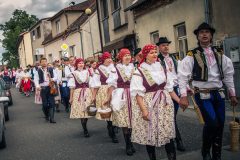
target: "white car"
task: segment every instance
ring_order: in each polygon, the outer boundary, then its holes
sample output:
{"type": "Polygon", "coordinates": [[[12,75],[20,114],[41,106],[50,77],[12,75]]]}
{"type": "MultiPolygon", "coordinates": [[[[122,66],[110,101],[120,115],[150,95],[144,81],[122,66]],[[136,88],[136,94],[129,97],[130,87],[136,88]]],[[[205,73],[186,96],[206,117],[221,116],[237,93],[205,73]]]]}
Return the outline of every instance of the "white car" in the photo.
{"type": "Polygon", "coordinates": [[[5,111],[6,113],[5,109],[6,109],[4,105],[5,104],[9,101],[9,98],[7,97],[0,97],[0,103],[3,103],[1,104],[0,105],[0,149],[2,149],[6,147],[5,131],[5,111]]]}

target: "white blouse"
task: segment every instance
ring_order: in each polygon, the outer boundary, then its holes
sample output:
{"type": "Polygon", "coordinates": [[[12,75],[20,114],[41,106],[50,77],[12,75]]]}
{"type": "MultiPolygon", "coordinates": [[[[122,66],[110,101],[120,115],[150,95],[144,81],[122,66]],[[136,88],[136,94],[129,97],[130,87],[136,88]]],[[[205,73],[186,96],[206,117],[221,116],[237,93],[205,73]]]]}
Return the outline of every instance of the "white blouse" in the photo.
{"type": "MultiPolygon", "coordinates": [[[[152,64],[148,64],[144,62],[144,63],[141,64],[140,68],[146,69],[150,74],[154,82],[159,85],[165,82],[166,82],[165,90],[169,91],[167,92],[171,92],[173,91],[173,87],[174,85],[172,77],[168,71],[167,72],[167,79],[166,81],[166,76],[163,68],[159,61],[152,64]]],[[[146,89],[143,84],[143,77],[138,75],[141,75],[139,71],[140,70],[136,70],[131,80],[130,88],[131,96],[134,96],[134,98],[137,94],[143,97],[146,92],[146,89]]]]}
{"type": "MultiPolygon", "coordinates": [[[[92,78],[94,78],[90,81],[92,81],[90,87],[93,88],[97,88],[101,87],[100,74],[98,70],[96,69],[95,73],[92,78]]],[[[107,74],[109,75],[114,69],[115,69],[113,64],[112,64],[108,66],[102,65],[100,65],[99,68],[101,70],[107,74]]]]}
{"type": "MultiPolygon", "coordinates": [[[[75,70],[73,73],[76,77],[77,78],[83,83],[88,83],[89,85],[90,86],[91,86],[90,82],[91,76],[89,74],[88,70],[84,69],[86,70],[78,71],[80,70],[75,70]]],[[[76,87],[75,80],[74,78],[71,78],[68,83],[68,85],[70,88],[74,88],[76,87]]]]}
{"type": "MultiPolygon", "coordinates": [[[[220,75],[218,67],[215,58],[211,65],[210,66],[208,61],[207,60],[208,68],[208,80],[207,82],[193,81],[192,84],[195,87],[202,88],[200,89],[215,88],[220,88],[223,86],[223,82],[226,85],[230,93],[230,95],[234,96],[235,94],[235,89],[233,80],[234,70],[232,62],[227,56],[223,55],[222,60],[222,67],[224,78],[222,82],[220,79],[220,75]]],[[[194,64],[194,58],[191,56],[186,56],[181,62],[179,65],[178,70],[180,92],[182,96],[186,96],[187,92],[187,91],[186,87],[190,78],[191,77],[194,64]]]]}

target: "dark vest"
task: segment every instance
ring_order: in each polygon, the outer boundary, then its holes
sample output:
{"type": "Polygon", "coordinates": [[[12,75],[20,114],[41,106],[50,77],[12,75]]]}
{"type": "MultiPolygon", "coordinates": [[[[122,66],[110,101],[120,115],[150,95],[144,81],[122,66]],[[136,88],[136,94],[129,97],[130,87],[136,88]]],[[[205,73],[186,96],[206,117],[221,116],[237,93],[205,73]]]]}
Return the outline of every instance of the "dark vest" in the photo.
{"type": "MultiPolygon", "coordinates": [[[[188,53],[188,55],[193,56],[194,60],[194,65],[192,73],[192,77],[194,81],[201,81],[205,82],[208,81],[208,72],[207,61],[205,56],[204,51],[202,47],[198,47],[188,53]]],[[[212,47],[212,50],[214,54],[219,71],[220,75],[220,80],[223,80],[224,78],[222,67],[222,58],[223,52],[220,48],[214,47],[212,47]]]]}
{"type": "Polygon", "coordinates": [[[104,76],[106,75],[101,71],[102,70],[98,68],[97,70],[99,71],[100,79],[101,85],[107,85],[106,80],[107,82],[108,77],[104,76]]]}
{"type": "MultiPolygon", "coordinates": [[[[165,58],[160,52],[158,56],[158,57],[160,60],[160,62],[164,69],[166,69],[166,65],[164,59],[165,58]]],[[[172,60],[174,64],[174,68],[176,73],[178,73],[177,70],[178,64],[176,59],[173,55],[169,54],[169,56],[172,60]]]]}
{"type": "MultiPolygon", "coordinates": [[[[40,68],[36,71],[38,71],[39,79],[39,84],[44,82],[44,74],[42,69],[40,68]]],[[[51,78],[53,78],[53,68],[49,68],[48,66],[47,70],[50,74],[51,78]]]]}

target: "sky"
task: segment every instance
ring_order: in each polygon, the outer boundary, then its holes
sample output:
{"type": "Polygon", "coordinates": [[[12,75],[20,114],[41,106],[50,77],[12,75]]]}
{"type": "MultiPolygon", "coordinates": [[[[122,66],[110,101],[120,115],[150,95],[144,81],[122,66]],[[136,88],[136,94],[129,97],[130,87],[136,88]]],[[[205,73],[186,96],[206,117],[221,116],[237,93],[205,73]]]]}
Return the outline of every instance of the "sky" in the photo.
{"type": "MultiPolygon", "coordinates": [[[[19,9],[27,11],[28,14],[32,14],[37,16],[39,19],[53,16],[55,14],[62,9],[69,6],[69,3],[73,1],[76,3],[79,3],[84,1],[86,0],[0,0],[0,24],[4,24],[4,22],[8,21],[10,18],[12,14],[15,9],[19,9]]],[[[4,50],[1,43],[0,44],[0,58],[2,53],[4,50]]],[[[0,30],[0,39],[3,39],[2,33],[0,30]]]]}

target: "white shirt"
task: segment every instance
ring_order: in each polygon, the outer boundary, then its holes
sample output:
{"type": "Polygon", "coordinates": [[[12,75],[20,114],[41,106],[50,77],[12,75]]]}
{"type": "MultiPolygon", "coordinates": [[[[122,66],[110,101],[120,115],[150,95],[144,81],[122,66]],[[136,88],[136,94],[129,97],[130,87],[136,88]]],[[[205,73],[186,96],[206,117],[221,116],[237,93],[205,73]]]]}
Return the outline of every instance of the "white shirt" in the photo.
{"type": "MultiPolygon", "coordinates": [[[[208,80],[207,82],[193,81],[192,83],[193,87],[196,87],[201,89],[216,88],[222,88],[223,84],[224,83],[227,87],[229,91],[230,95],[235,96],[235,89],[233,80],[234,70],[232,62],[227,56],[223,55],[222,60],[222,67],[224,78],[221,82],[220,77],[220,75],[217,63],[215,57],[212,61],[210,66],[209,62],[210,63],[207,57],[208,56],[205,56],[207,60],[208,72],[208,80]]],[[[194,60],[193,56],[186,56],[181,62],[179,65],[178,70],[178,74],[179,82],[180,92],[182,96],[186,96],[187,94],[186,88],[189,80],[191,77],[194,64],[194,60]]],[[[206,54],[205,51],[204,54],[206,54]]]]}
{"type": "MultiPolygon", "coordinates": [[[[166,82],[165,90],[169,91],[167,92],[172,92],[173,90],[173,81],[172,77],[171,77],[169,72],[167,72],[167,79],[166,81],[166,76],[163,68],[159,61],[152,64],[148,64],[144,62],[145,63],[142,63],[140,67],[147,70],[150,74],[154,82],[159,85],[165,82],[166,82]]],[[[143,97],[146,91],[146,89],[143,84],[143,78],[140,76],[138,75],[141,75],[139,71],[140,70],[136,70],[134,75],[133,76],[131,80],[130,88],[131,96],[134,96],[134,98],[137,94],[143,97]]]]}
{"type": "MultiPolygon", "coordinates": [[[[43,69],[43,76],[44,82],[39,84],[39,76],[38,72],[36,72],[34,77],[34,81],[36,88],[38,88],[42,86],[42,87],[45,86],[49,86],[49,84],[50,80],[48,76],[49,74],[46,68],[44,71],[43,69]]],[[[57,76],[55,72],[53,70],[53,76],[52,80],[56,82],[57,82],[57,76]]]]}
{"type": "MultiPolygon", "coordinates": [[[[91,88],[97,88],[101,87],[100,74],[98,70],[96,70],[94,76],[93,74],[93,78],[91,84],[91,88]]],[[[108,66],[102,65],[100,65],[99,68],[101,70],[105,73],[109,75],[110,75],[111,71],[115,69],[113,64],[112,64],[108,66]]]]}
{"type": "MultiPolygon", "coordinates": [[[[177,86],[178,86],[178,77],[176,72],[175,69],[174,63],[172,59],[169,55],[165,56],[163,55],[166,66],[166,68],[170,74],[170,75],[172,78],[174,83],[174,87],[177,86]]],[[[178,61],[177,62],[178,64],[178,61]]]]}
{"type": "MultiPolygon", "coordinates": [[[[91,86],[90,82],[91,83],[90,79],[92,78],[89,73],[87,69],[85,69],[81,71],[77,70],[76,69],[73,73],[76,77],[77,78],[83,83],[88,83],[89,85],[90,86],[91,86]]],[[[71,78],[68,83],[68,86],[71,88],[75,88],[76,86],[75,79],[73,78],[71,78]]]]}

